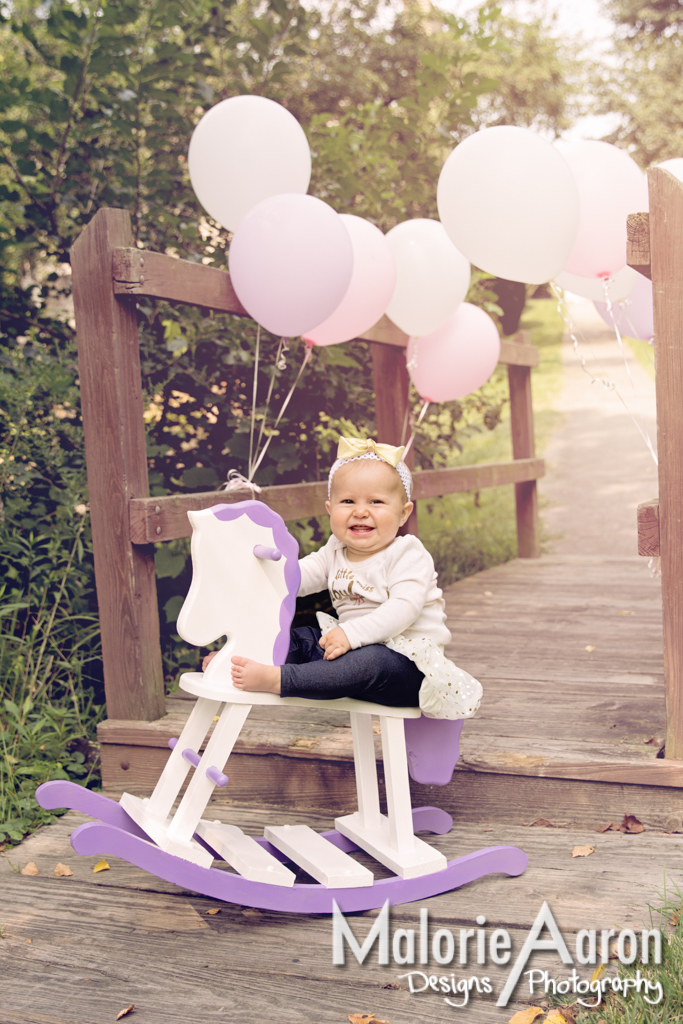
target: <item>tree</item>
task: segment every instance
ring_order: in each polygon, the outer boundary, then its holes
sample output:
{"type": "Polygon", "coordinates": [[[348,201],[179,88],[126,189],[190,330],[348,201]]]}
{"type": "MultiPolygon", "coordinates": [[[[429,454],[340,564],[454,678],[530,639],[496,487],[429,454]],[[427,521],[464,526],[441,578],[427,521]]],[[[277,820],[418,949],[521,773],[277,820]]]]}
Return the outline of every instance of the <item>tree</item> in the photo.
{"type": "Polygon", "coordinates": [[[603,71],[598,81],[601,112],[610,112],[619,115],[619,125],[605,140],[626,148],[643,167],[683,153],[683,11],[680,4],[671,0],[657,0],[644,6],[637,0],[611,0],[606,9],[616,24],[612,66],[603,71]]]}

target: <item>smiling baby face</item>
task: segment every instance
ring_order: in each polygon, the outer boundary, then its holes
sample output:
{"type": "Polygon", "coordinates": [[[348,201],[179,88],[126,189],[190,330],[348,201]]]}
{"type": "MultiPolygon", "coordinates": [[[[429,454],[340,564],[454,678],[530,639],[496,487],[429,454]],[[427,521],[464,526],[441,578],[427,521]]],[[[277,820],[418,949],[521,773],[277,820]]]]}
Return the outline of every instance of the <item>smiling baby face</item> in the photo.
{"type": "Polygon", "coordinates": [[[400,476],[396,470],[385,462],[374,459],[361,459],[344,464],[336,471],[332,480],[330,500],[326,504],[332,531],[335,537],[346,545],[349,561],[361,561],[371,557],[390,545],[413,509],[413,503],[408,501],[400,476]]]}

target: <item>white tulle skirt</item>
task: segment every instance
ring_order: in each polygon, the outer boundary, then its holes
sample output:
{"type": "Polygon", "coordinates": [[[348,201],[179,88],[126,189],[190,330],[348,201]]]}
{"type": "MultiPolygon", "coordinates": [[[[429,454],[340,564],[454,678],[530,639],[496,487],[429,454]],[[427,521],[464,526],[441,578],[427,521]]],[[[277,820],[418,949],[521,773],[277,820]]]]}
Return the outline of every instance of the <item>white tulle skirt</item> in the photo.
{"type": "MultiPolygon", "coordinates": [[[[456,720],[470,718],[476,713],[482,699],[483,689],[479,681],[445,657],[442,647],[429,638],[412,639],[400,635],[385,642],[386,647],[412,660],[424,676],[419,695],[419,706],[424,715],[431,718],[456,720]]],[[[323,635],[332,629],[343,624],[337,619],[323,612],[317,612],[317,619],[323,635]]]]}

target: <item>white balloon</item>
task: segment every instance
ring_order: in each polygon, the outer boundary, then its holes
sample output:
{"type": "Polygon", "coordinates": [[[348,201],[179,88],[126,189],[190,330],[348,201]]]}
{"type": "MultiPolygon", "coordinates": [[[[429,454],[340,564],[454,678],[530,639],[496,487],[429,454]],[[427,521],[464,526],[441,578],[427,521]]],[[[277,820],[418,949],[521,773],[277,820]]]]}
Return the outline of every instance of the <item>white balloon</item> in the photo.
{"type": "Polygon", "coordinates": [[[683,181],[683,158],[673,158],[666,160],[656,166],[667,170],[675,176],[678,180],[683,181]]]}
{"type": "Polygon", "coordinates": [[[606,142],[591,140],[584,140],[579,142],[558,144],[558,148],[568,163],[574,175],[580,196],[581,211],[579,228],[574,245],[564,268],[570,273],[585,277],[599,278],[616,273],[626,265],[627,253],[627,215],[648,209],[647,179],[634,160],[623,150],[606,142]]]}
{"type": "Polygon", "coordinates": [[[605,279],[581,277],[564,271],[556,276],[555,281],[560,287],[573,294],[599,302],[605,302],[605,286],[603,282],[607,281],[610,301],[616,301],[626,298],[633,288],[639,274],[629,266],[625,266],[613,276],[605,279]]]}
{"type": "Polygon", "coordinates": [[[191,138],[188,155],[188,164],[191,183],[199,201],[210,216],[228,230],[234,231],[244,215],[258,203],[272,196],[285,193],[307,193],[311,171],[311,154],[305,134],[295,117],[278,103],[260,96],[243,95],[228,98],[215,105],[199,121],[191,138]]]}
{"type": "Polygon", "coordinates": [[[479,131],[466,139],[453,150],[441,171],[437,192],[439,215],[453,243],[477,267],[495,276],[531,284],[540,284],[552,279],[562,270],[573,245],[579,222],[579,195],[570,167],[551,143],[528,130],[511,126],[498,126],[479,131]]]}
{"type": "Polygon", "coordinates": [[[444,323],[464,300],[470,285],[471,269],[468,261],[449,239],[442,224],[431,219],[415,219],[398,224],[387,233],[386,239],[394,255],[396,266],[396,286],[385,314],[406,334],[418,337],[429,334],[444,323]]]}

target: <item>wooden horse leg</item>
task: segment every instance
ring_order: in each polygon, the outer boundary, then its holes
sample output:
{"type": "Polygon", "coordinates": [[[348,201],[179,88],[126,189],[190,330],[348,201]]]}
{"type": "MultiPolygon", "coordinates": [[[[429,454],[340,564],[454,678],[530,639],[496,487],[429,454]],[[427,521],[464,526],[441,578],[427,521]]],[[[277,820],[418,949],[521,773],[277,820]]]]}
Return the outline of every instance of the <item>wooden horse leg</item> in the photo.
{"type": "Polygon", "coordinates": [[[381,736],[382,744],[391,846],[398,854],[414,850],[415,845],[412,818],[412,811],[403,719],[380,716],[381,736]]]}
{"type": "Polygon", "coordinates": [[[355,770],[358,803],[358,817],[363,828],[378,828],[381,823],[377,771],[372,723],[372,715],[364,713],[350,712],[355,770]]]}
{"type": "Polygon", "coordinates": [[[189,842],[212,794],[216,784],[207,774],[208,769],[215,768],[222,772],[251,708],[250,704],[226,704],[207,746],[168,829],[169,842],[183,844],[189,842]]]}
{"type": "Polygon", "coordinates": [[[190,763],[183,758],[183,751],[189,749],[193,751],[199,751],[212,722],[220,707],[221,701],[198,698],[166,765],[163,770],[147,806],[148,812],[163,819],[168,816],[191,767],[190,763]]]}

